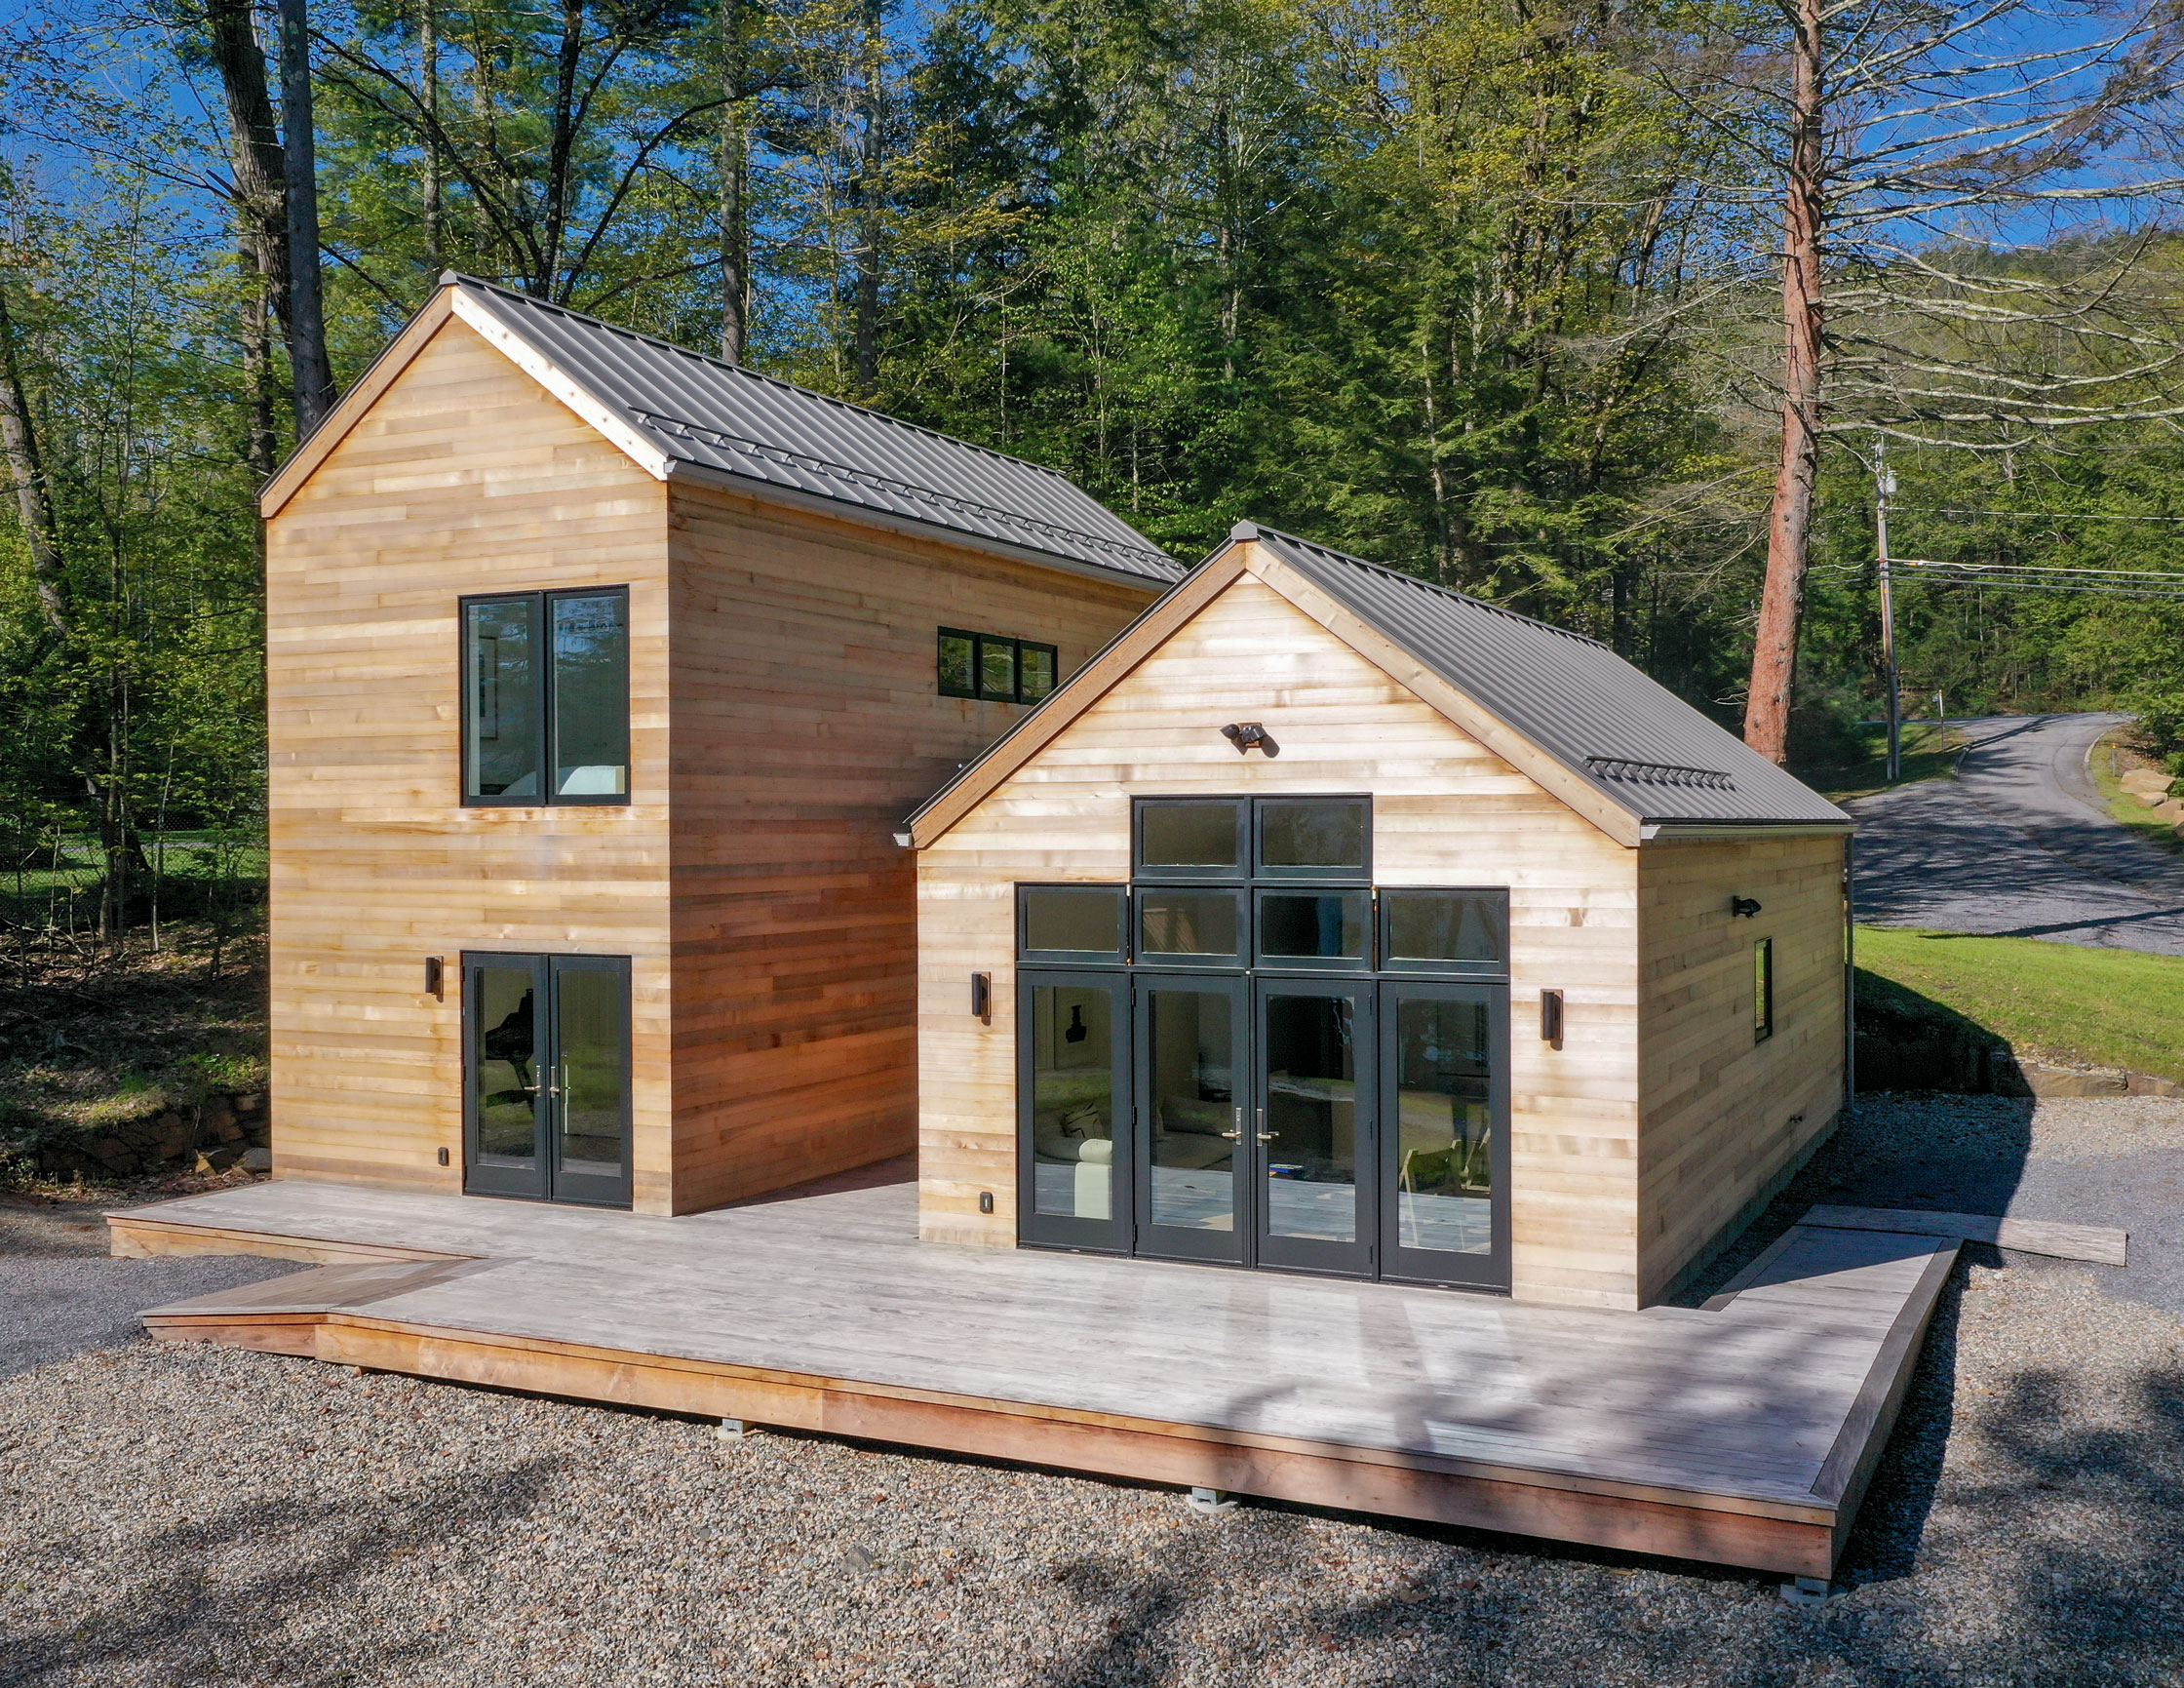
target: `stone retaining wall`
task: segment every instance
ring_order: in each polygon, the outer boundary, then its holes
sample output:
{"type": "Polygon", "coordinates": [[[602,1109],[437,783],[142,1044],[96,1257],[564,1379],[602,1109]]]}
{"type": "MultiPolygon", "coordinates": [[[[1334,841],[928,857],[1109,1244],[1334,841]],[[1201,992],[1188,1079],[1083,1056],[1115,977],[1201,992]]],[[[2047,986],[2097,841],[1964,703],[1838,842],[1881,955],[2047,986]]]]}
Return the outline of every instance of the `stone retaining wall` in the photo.
{"type": "Polygon", "coordinates": [[[73,1134],[46,1132],[14,1144],[0,1143],[0,1151],[33,1162],[38,1176],[57,1179],[110,1179],[179,1170],[224,1171],[238,1164],[259,1171],[270,1166],[270,1115],[263,1092],[214,1094],[199,1109],[170,1108],[136,1120],[73,1134]]]}

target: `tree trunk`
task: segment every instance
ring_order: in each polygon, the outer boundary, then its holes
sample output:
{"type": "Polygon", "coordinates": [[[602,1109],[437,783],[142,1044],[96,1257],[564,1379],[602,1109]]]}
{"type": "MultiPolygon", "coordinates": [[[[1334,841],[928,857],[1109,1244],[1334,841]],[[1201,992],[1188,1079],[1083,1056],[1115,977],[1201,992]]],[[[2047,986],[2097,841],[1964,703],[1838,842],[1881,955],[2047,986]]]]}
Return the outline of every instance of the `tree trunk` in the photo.
{"type": "Polygon", "coordinates": [[[723,98],[721,159],[721,233],[722,357],[730,364],[743,365],[748,351],[747,297],[749,286],[749,237],[746,202],[749,162],[748,109],[749,51],[744,0],[722,0],[723,49],[723,98]]]}
{"type": "Polygon", "coordinates": [[[878,327],[880,278],[879,237],[883,106],[884,38],[881,0],[866,0],[865,15],[864,69],[861,93],[862,145],[859,163],[859,232],[856,258],[855,334],[855,380],[859,395],[869,397],[878,386],[878,327]]]}
{"type": "Polygon", "coordinates": [[[1784,356],[1781,454],[1771,517],[1767,572],[1753,656],[1744,733],[1747,744],[1779,765],[1786,760],[1813,506],[1817,474],[1822,304],[1820,255],[1823,90],[1821,56],[1821,0],[1797,0],[1783,276],[1784,356]]]}
{"type": "Polygon", "coordinates": [[[424,150],[423,207],[428,290],[437,287],[446,267],[444,192],[438,134],[440,115],[439,79],[439,23],[437,0],[423,0],[420,23],[423,98],[428,123],[422,138],[424,150]]]}
{"type": "Polygon", "coordinates": [[[310,435],[333,406],[334,394],[325,336],[319,211],[315,165],[315,129],[306,0],[280,0],[284,153],[288,185],[286,230],[290,275],[289,334],[298,439],[310,435]]]}
{"type": "Polygon", "coordinates": [[[561,286],[560,273],[566,230],[570,207],[576,92],[584,41],[585,0],[564,0],[561,41],[558,52],[552,132],[546,184],[545,220],[539,277],[534,292],[537,296],[565,304],[569,301],[575,277],[571,274],[567,288],[561,286]]]}
{"type": "Polygon", "coordinates": [[[212,55],[221,79],[229,126],[229,150],[234,174],[240,265],[248,292],[243,303],[242,341],[248,392],[248,460],[256,474],[271,475],[278,459],[271,316],[286,325],[290,311],[286,159],[268,87],[265,58],[256,30],[251,0],[208,0],[207,20],[212,55]]]}
{"type": "Polygon", "coordinates": [[[62,560],[55,513],[21,371],[14,325],[6,305],[5,291],[0,289],[0,449],[4,449],[31,561],[34,590],[43,618],[56,637],[65,639],[71,632],[62,582],[62,560]]]}

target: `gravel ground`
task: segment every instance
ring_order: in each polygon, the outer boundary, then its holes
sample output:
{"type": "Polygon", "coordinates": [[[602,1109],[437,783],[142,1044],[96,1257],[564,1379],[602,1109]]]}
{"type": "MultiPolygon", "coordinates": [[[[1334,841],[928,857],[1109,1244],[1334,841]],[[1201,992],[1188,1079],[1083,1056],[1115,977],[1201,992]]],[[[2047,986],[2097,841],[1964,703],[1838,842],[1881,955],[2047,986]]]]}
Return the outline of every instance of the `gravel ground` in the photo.
{"type": "Polygon", "coordinates": [[[188,1257],[118,1260],[107,1258],[103,1205],[90,1202],[36,1202],[0,1199],[0,1379],[83,1351],[139,1343],[143,1336],[136,1315],[146,1308],[297,1271],[294,1263],[241,1257],[188,1257]]]}
{"type": "MultiPolygon", "coordinates": [[[[1258,1505],[1203,1520],[1168,1493],[777,1433],[723,1445],[707,1424],[379,1376],[234,1351],[134,1345],[80,1354],[0,1383],[0,1681],[4,1684],[814,1684],[1232,1685],[1446,1684],[1963,1688],[2184,1683],[2184,1319],[2114,1289],[2096,1269],[1978,1251],[1956,1274],[1841,1573],[1849,1591],[1819,1607],[1784,1605],[1773,1578],[1258,1505]]],[[[2133,1103],[2075,1102],[1989,1117],[1985,1099],[1878,1102],[1801,1180],[1798,1206],[1883,1159],[1924,1167],[2085,1166],[2164,1151],[2184,1119],[2133,1103]]]]}

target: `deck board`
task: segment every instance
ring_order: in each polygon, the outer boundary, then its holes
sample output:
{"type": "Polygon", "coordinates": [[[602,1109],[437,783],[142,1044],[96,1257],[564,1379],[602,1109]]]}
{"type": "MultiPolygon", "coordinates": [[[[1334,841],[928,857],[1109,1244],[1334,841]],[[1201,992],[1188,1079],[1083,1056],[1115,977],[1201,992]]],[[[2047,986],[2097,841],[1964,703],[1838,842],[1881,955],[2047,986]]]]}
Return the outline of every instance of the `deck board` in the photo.
{"type": "Polygon", "coordinates": [[[1068,1467],[1171,1478],[1200,1447],[1241,1487],[1476,1522],[1508,1516],[1542,1533],[1810,1571],[1819,1538],[1830,1565],[1846,1521],[1822,1474],[1855,1469],[1888,1429],[1925,1319],[1953,1239],[1803,1226],[1717,1311],[1590,1312],[1420,1288],[1072,1255],[918,1243],[912,1185],[840,1190],[673,1219],[282,1180],[114,1215],[117,1248],[216,1251],[234,1236],[310,1253],[342,1246],[439,1257],[332,1266],[144,1315],[153,1331],[335,1357],[369,1353],[396,1368],[523,1385],[571,1393],[670,1403],[780,1399],[790,1422],[975,1452],[1001,1446],[1068,1467]]]}

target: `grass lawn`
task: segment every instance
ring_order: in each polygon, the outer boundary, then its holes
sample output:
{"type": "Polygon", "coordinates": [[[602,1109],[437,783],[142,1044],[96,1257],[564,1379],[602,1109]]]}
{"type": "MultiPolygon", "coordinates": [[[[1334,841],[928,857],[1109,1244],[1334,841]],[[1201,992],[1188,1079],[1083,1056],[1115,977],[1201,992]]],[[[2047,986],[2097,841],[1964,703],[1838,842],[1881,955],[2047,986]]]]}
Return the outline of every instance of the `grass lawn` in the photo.
{"type": "Polygon", "coordinates": [[[2020,1056],[2119,1067],[2184,1082],[2184,959],[2014,938],[1861,926],[1855,935],[1858,967],[1945,1005],[2007,1040],[2020,1056]]]}
{"type": "Polygon", "coordinates": [[[2151,759],[2134,748],[2135,726],[2126,726],[2105,735],[2097,742],[2087,765],[2111,816],[2138,837],[2169,851],[2184,854],[2184,837],[2180,837],[2170,822],[2155,816],[2149,808],[2120,784],[2120,777],[2137,767],[2153,766],[2151,759]]]}
{"type": "MultiPolygon", "coordinates": [[[[1967,740],[1962,732],[1937,722],[1914,721],[1901,724],[1899,785],[1950,775],[1967,740]]],[[[1863,729],[1869,756],[1852,766],[1802,766],[1791,769],[1798,777],[1834,803],[1866,796],[1891,788],[1886,776],[1886,728],[1879,727],[1863,729]]]]}

